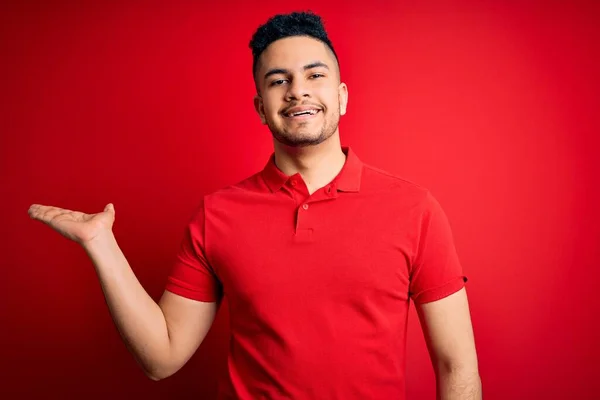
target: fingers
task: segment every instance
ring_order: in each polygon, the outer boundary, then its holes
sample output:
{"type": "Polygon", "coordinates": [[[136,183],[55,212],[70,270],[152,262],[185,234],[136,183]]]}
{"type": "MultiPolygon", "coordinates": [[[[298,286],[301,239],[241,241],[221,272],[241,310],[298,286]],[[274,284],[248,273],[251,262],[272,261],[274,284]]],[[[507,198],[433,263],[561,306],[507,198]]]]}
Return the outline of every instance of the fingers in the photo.
{"type": "MultiPolygon", "coordinates": [[[[39,220],[45,222],[50,222],[55,218],[62,215],[66,214],[70,214],[76,219],[80,218],[85,215],[85,214],[71,210],[58,207],[42,205],[38,204],[32,204],[28,211],[29,216],[33,219],[39,220]]],[[[110,203],[105,206],[103,212],[109,212],[115,214],[114,204],[110,203]]]]}
{"type": "Polygon", "coordinates": [[[72,212],[73,211],[57,207],[40,205],[38,204],[34,204],[30,206],[28,212],[29,216],[33,219],[39,220],[44,222],[48,222],[60,215],[63,214],[72,212]]]}

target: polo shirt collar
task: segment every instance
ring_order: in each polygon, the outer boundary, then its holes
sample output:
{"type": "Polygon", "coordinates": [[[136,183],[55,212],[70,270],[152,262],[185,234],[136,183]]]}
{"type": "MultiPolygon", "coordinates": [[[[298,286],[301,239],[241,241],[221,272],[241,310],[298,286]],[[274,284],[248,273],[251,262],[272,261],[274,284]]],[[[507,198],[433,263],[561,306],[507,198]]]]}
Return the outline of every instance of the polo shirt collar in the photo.
{"type": "MultiPolygon", "coordinates": [[[[343,146],[342,150],[346,155],[346,160],[342,169],[332,182],[338,191],[349,192],[358,192],[360,187],[363,165],[362,161],[356,155],[349,146],[343,146]]],[[[290,177],[283,173],[275,164],[275,156],[273,152],[262,172],[262,177],[272,193],[279,191],[289,179],[290,177]]]]}

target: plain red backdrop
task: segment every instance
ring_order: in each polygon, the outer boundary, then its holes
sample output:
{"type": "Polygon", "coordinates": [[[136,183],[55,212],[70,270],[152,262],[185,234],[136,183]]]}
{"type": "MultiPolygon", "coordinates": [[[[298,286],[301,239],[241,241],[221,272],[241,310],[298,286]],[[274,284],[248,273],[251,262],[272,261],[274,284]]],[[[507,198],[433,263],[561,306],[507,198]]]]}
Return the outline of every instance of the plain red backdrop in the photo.
{"type": "MultiPolygon", "coordinates": [[[[228,315],[226,302],[206,340],[191,361],[173,377],[159,382],[148,381],[126,350],[111,321],[96,276],[81,248],[26,216],[30,203],[44,203],[95,213],[111,201],[117,209],[115,233],[138,278],[156,300],[160,296],[186,221],[203,194],[237,181],[262,168],[273,147],[269,133],[254,113],[249,40],[255,28],[274,13],[309,8],[323,15],[340,57],[343,79],[349,85],[349,109],[341,124],[342,143],[352,146],[364,161],[430,188],[448,214],[467,276],[485,399],[597,399],[598,346],[600,227],[598,178],[600,7],[594,2],[387,2],[372,0],[333,5],[306,2],[282,6],[277,2],[54,3],[22,2],[3,6],[0,24],[1,84],[0,162],[2,199],[1,360],[0,397],[7,399],[36,398],[75,398],[212,399],[218,374],[224,371],[228,340],[228,315]]],[[[434,376],[414,311],[410,318],[407,369],[409,399],[434,399],[434,376]]]]}

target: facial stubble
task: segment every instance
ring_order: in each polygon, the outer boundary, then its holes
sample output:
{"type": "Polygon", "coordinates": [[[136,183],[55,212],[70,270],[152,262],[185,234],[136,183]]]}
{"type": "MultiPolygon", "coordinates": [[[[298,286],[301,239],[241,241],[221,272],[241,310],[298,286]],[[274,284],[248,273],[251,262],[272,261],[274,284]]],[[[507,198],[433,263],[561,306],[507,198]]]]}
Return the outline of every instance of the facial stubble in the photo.
{"type": "Polygon", "coordinates": [[[318,145],[331,137],[336,131],[339,124],[340,114],[337,108],[329,118],[326,118],[320,128],[312,128],[319,131],[318,135],[313,135],[309,133],[306,133],[307,127],[312,122],[308,121],[298,123],[295,134],[284,127],[279,128],[271,121],[267,120],[267,124],[274,138],[282,144],[292,147],[305,147],[318,145]]]}

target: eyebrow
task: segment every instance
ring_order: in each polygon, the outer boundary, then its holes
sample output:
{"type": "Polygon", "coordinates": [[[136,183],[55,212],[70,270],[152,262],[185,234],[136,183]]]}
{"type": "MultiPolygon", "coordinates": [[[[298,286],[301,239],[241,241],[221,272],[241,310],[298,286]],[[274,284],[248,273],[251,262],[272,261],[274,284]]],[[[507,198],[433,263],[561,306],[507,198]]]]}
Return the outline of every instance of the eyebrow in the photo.
{"type": "MultiPolygon", "coordinates": [[[[264,79],[266,79],[271,76],[273,75],[280,74],[288,74],[290,70],[279,68],[275,68],[270,70],[265,74],[264,79]]],[[[321,67],[325,68],[329,70],[329,69],[328,65],[323,62],[319,61],[318,61],[311,63],[304,66],[303,69],[306,71],[314,68],[321,67]]]]}

